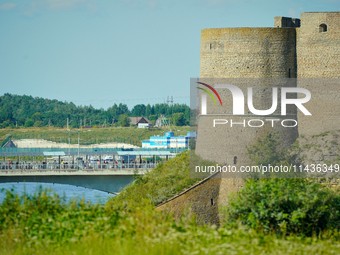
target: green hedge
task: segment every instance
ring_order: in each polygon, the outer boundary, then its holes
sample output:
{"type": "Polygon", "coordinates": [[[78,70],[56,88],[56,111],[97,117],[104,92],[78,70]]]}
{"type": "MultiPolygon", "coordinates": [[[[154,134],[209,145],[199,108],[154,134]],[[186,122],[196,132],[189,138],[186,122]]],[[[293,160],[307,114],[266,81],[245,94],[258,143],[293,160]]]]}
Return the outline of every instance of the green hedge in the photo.
{"type": "Polygon", "coordinates": [[[230,205],[227,209],[227,222],[234,224],[238,221],[251,228],[261,229],[267,232],[273,232],[281,234],[286,234],[295,233],[310,236],[314,234],[318,234],[322,231],[327,230],[340,229],[340,196],[333,190],[323,187],[321,184],[314,181],[303,179],[262,179],[260,180],[248,180],[243,188],[231,198],[230,205]]]}

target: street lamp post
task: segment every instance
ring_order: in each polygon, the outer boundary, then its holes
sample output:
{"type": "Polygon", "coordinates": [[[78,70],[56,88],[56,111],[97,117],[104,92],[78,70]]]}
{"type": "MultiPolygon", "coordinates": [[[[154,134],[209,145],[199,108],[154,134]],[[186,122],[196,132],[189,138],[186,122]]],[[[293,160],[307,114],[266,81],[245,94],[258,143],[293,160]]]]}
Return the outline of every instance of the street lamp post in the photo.
{"type": "Polygon", "coordinates": [[[80,149],[80,134],[78,131],[78,161],[79,159],[80,150],[79,152],[80,149]]]}
{"type": "Polygon", "coordinates": [[[69,158],[70,156],[70,129],[68,129],[69,133],[69,158]]]}

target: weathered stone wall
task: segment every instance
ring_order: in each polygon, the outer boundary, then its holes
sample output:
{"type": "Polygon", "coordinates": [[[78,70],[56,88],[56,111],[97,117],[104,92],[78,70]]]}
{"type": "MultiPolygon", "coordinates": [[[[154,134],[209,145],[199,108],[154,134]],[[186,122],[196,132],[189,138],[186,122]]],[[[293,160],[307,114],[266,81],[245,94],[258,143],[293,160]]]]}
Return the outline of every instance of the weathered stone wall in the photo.
{"type": "Polygon", "coordinates": [[[301,27],[299,30],[297,40],[297,51],[298,77],[307,79],[299,79],[298,87],[306,88],[311,92],[312,98],[305,106],[311,112],[312,116],[306,116],[299,111],[298,113],[299,129],[299,134],[308,135],[315,135],[326,131],[337,130],[340,126],[340,117],[339,113],[340,107],[340,82],[336,79],[329,81],[315,78],[340,78],[340,12],[307,12],[301,14],[301,27]],[[320,31],[320,25],[326,25],[328,30],[324,32],[320,31]]]}
{"type": "Polygon", "coordinates": [[[287,17],[277,16],[275,17],[274,18],[274,27],[300,27],[300,19],[298,19],[287,17]]]}
{"type": "MultiPolygon", "coordinates": [[[[299,135],[315,135],[319,134],[323,132],[336,130],[340,129],[340,80],[335,78],[331,79],[319,78],[304,78],[298,80],[298,86],[309,90],[311,94],[311,98],[309,102],[305,103],[304,105],[312,115],[305,115],[300,111],[298,111],[298,116],[299,128],[298,126],[299,135]]],[[[304,97],[304,95],[300,95],[299,97],[304,97]]]]}
{"type": "MultiPolygon", "coordinates": [[[[200,81],[215,85],[214,79],[210,82],[208,78],[223,78],[227,81],[221,83],[237,85],[246,96],[248,87],[253,87],[253,100],[255,108],[265,110],[270,108],[272,104],[272,82],[259,79],[255,85],[253,79],[249,85],[249,78],[272,78],[272,79],[296,77],[296,28],[224,28],[222,29],[203,29],[201,36],[200,81]],[[240,78],[229,82],[227,78],[240,78]]],[[[257,137],[261,136],[267,131],[274,132],[278,131],[280,135],[288,145],[295,141],[298,133],[296,127],[288,130],[277,124],[274,129],[268,123],[266,127],[257,128],[223,125],[213,128],[212,119],[231,119],[235,122],[242,122],[260,118],[249,111],[245,101],[245,116],[232,116],[233,104],[231,93],[227,91],[220,94],[223,104],[223,113],[220,106],[215,106],[213,101],[208,97],[207,104],[208,114],[217,114],[213,116],[200,116],[198,125],[196,153],[206,159],[213,160],[221,164],[234,164],[235,157],[237,157],[236,166],[245,165],[249,162],[246,155],[247,151],[246,146],[255,143],[257,137]]],[[[276,112],[270,117],[282,120],[281,110],[278,106],[276,112]]],[[[288,110],[290,119],[296,119],[296,113],[293,107],[288,110]]],[[[278,85],[295,87],[296,84],[285,84],[278,85]]]]}
{"type": "MultiPolygon", "coordinates": [[[[239,178],[222,178],[221,180],[219,198],[219,207],[224,206],[228,206],[229,201],[229,197],[232,193],[236,193],[243,187],[244,183],[243,179],[239,178]]],[[[221,223],[223,219],[221,217],[221,223]]]]}
{"type": "MultiPolygon", "coordinates": [[[[315,78],[340,78],[340,12],[301,13],[301,28],[300,20],[283,17],[275,17],[274,22],[275,28],[238,28],[204,29],[201,35],[200,80],[206,78],[205,82],[209,84],[209,79],[219,78],[314,78],[302,80],[297,84],[282,84],[282,86],[296,86],[306,88],[312,93],[312,99],[304,105],[313,115],[308,117],[293,108],[288,108],[289,118],[298,119],[298,128],[259,128],[239,127],[234,129],[223,125],[212,128],[212,119],[217,118],[225,119],[231,116],[236,123],[254,118],[249,111],[243,116],[232,117],[232,102],[230,93],[221,93],[222,100],[225,105],[223,115],[217,116],[222,111],[216,108],[213,101],[208,98],[207,104],[208,114],[217,114],[213,116],[200,116],[198,126],[196,152],[204,158],[226,165],[244,165],[249,163],[246,153],[246,146],[254,143],[257,137],[261,136],[267,131],[278,131],[285,144],[289,145],[296,140],[298,134],[314,135],[329,130],[338,130],[340,126],[339,112],[340,108],[340,85],[337,79],[324,83],[315,78]],[[319,25],[327,25],[327,32],[321,32],[319,25]]],[[[212,178],[207,179],[160,205],[157,209],[173,211],[178,217],[185,207],[190,207],[202,222],[219,224],[223,220],[219,214],[218,209],[229,204],[228,197],[231,193],[236,192],[244,185],[242,179],[230,178],[212,178]],[[211,200],[218,201],[212,205],[211,200]]],[[[271,98],[272,89],[269,83],[261,82],[254,87],[254,108],[259,109],[269,109],[272,102],[265,98],[271,98]]],[[[246,80],[240,80],[237,85],[246,96],[246,89],[249,85],[246,80]]],[[[272,117],[283,119],[279,114],[281,109],[279,107],[272,117]]],[[[323,154],[322,160],[329,160],[323,154]]]]}
{"type": "Polygon", "coordinates": [[[155,210],[161,210],[170,212],[174,213],[176,218],[182,214],[184,210],[189,210],[197,215],[197,222],[208,224],[208,223],[213,224],[219,225],[220,221],[219,219],[218,202],[220,187],[221,178],[208,178],[194,185],[188,189],[182,192],[170,199],[157,206],[155,210]]]}
{"type": "Polygon", "coordinates": [[[243,179],[229,178],[221,178],[221,174],[216,174],[211,177],[207,178],[159,205],[155,209],[174,213],[176,219],[186,210],[195,214],[199,223],[220,225],[223,220],[223,216],[219,209],[228,205],[228,198],[231,193],[236,193],[244,184],[243,179]]]}
{"type": "Polygon", "coordinates": [[[299,29],[297,39],[297,51],[298,73],[298,78],[340,78],[340,12],[306,12],[301,14],[301,26],[299,29]],[[327,32],[320,32],[320,25],[323,24],[327,25],[327,32]]]}
{"type": "Polygon", "coordinates": [[[281,78],[289,77],[289,68],[291,71],[291,77],[295,77],[296,57],[295,47],[296,45],[296,33],[295,28],[222,28],[218,29],[203,29],[201,33],[200,73],[200,78],[266,78],[270,77],[281,78]]]}

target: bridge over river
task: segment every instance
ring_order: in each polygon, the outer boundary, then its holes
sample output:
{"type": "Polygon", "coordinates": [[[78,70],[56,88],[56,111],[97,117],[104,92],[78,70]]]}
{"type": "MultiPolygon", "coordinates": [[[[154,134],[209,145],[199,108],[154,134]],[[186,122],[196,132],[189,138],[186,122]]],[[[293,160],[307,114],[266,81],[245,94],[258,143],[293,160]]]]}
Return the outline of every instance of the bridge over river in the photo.
{"type": "Polygon", "coordinates": [[[124,187],[133,181],[134,174],[143,174],[152,169],[150,168],[142,168],[138,169],[128,168],[118,168],[116,169],[84,169],[80,170],[70,169],[43,169],[39,170],[31,169],[30,170],[26,169],[23,170],[19,169],[0,170],[0,188],[2,183],[15,182],[29,182],[52,183],[66,184],[95,189],[112,193],[117,193],[124,187]]]}
{"type": "Polygon", "coordinates": [[[52,183],[66,184],[95,189],[112,193],[117,193],[128,184],[132,182],[135,174],[140,175],[152,170],[158,163],[156,159],[160,157],[167,160],[169,156],[175,156],[168,151],[103,151],[76,151],[68,155],[67,151],[54,151],[50,152],[45,148],[40,150],[31,150],[19,151],[18,149],[10,151],[0,151],[0,156],[3,156],[4,161],[0,162],[0,189],[1,183],[16,182],[29,182],[52,183]],[[105,161],[100,159],[105,155],[113,155],[113,161],[105,161]],[[100,158],[96,161],[86,160],[92,155],[96,155],[100,158]],[[32,157],[32,161],[20,161],[20,157],[22,158],[27,156],[32,157]],[[78,157],[83,155],[84,160],[78,161],[74,161],[74,156],[78,157]],[[42,162],[35,161],[39,156],[46,159],[42,162]],[[150,161],[145,159],[152,157],[150,161]]]}

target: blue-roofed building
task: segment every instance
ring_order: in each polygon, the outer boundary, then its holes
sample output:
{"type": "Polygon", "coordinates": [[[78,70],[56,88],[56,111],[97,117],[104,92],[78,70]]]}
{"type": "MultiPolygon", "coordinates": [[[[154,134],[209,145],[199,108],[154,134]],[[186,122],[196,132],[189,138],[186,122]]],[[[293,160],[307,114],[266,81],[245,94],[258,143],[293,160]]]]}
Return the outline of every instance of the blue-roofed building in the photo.
{"type": "Polygon", "coordinates": [[[142,148],[148,149],[155,148],[159,149],[174,148],[188,148],[189,146],[189,140],[192,138],[196,138],[194,137],[192,132],[188,132],[186,136],[174,136],[174,132],[167,132],[166,131],[165,136],[156,136],[150,137],[150,139],[142,141],[142,148]]]}

